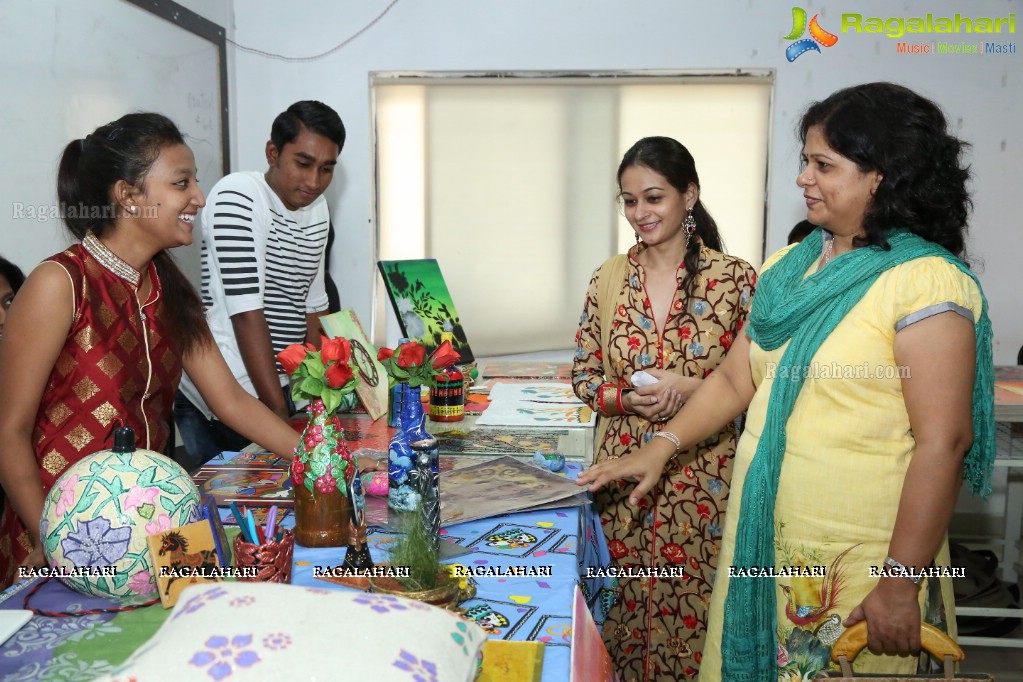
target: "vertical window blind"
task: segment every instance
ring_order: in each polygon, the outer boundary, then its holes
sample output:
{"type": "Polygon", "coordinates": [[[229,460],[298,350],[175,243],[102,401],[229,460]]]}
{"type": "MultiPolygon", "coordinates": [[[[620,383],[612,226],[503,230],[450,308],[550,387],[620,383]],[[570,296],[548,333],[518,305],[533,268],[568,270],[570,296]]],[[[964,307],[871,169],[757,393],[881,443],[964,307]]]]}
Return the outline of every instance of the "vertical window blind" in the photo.
{"type": "MultiPolygon", "coordinates": [[[[593,270],[608,257],[634,244],[633,232],[618,208],[615,174],[622,155],[639,138],[652,135],[670,136],[682,142],[695,156],[704,202],[719,226],[727,251],[760,266],[764,245],[771,79],[746,75],[742,77],[573,77],[456,78],[431,76],[373,77],[376,191],[374,216],[379,260],[437,258],[475,355],[482,356],[572,348],[587,285],[593,270]]],[[[375,341],[393,341],[400,334],[381,281],[377,278],[375,341]]]]}

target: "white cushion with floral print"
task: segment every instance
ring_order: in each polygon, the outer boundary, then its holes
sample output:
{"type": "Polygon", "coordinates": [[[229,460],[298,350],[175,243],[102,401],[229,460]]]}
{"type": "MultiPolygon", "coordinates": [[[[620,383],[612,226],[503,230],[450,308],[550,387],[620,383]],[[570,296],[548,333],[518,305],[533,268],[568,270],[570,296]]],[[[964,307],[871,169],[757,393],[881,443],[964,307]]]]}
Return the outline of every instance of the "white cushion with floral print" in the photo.
{"type": "Polygon", "coordinates": [[[487,636],[478,626],[449,611],[400,597],[265,583],[229,582],[190,586],[184,591],[169,618],[153,637],[110,674],[99,679],[107,682],[207,680],[217,681],[272,680],[353,680],[409,682],[416,680],[469,682],[475,678],[478,654],[487,636]]]}

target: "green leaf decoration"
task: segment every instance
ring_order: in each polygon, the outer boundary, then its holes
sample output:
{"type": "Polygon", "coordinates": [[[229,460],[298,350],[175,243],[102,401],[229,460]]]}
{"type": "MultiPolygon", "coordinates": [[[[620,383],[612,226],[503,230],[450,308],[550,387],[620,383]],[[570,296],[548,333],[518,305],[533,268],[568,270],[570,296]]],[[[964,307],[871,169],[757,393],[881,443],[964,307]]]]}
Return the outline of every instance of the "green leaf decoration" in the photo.
{"type": "Polygon", "coordinates": [[[326,462],[322,459],[315,459],[310,464],[309,470],[313,473],[314,477],[318,478],[326,473],[326,462]]]}
{"type": "Polygon", "coordinates": [[[156,467],[154,466],[148,468],[141,473],[137,481],[137,486],[144,488],[153,486],[156,472],[156,467]]]}
{"type": "Polygon", "coordinates": [[[110,482],[106,488],[113,497],[118,497],[124,493],[123,480],[119,477],[115,477],[110,482]]]}
{"type": "Polygon", "coordinates": [[[305,368],[308,372],[309,377],[322,378],[325,373],[325,367],[322,361],[321,356],[319,351],[314,351],[308,353],[301,366],[305,368]]]}
{"type": "Polygon", "coordinates": [[[82,496],[75,507],[76,510],[81,509],[87,509],[93,505],[95,501],[99,496],[98,492],[93,491],[82,496]]]}
{"type": "Polygon", "coordinates": [[[308,394],[312,397],[318,397],[323,392],[324,386],[323,382],[319,379],[311,376],[304,379],[301,384],[302,391],[308,394]]]}
{"type": "Polygon", "coordinates": [[[145,503],[138,506],[138,514],[147,520],[151,520],[155,511],[155,506],[150,503],[145,503]]]}
{"type": "Polygon", "coordinates": [[[174,495],[183,493],[184,492],[182,488],[169,480],[164,480],[162,481],[158,481],[154,484],[164,492],[174,495]]]}
{"type": "Polygon", "coordinates": [[[52,556],[59,542],[59,538],[57,533],[50,533],[46,538],[44,542],[46,553],[52,556]]]}
{"type": "Polygon", "coordinates": [[[342,398],[340,390],[336,389],[325,388],[323,391],[322,396],[325,408],[328,413],[336,412],[340,406],[342,398]]]}
{"type": "Polygon", "coordinates": [[[311,493],[315,494],[314,487],[314,478],[307,473],[305,476],[304,487],[311,493]]]}

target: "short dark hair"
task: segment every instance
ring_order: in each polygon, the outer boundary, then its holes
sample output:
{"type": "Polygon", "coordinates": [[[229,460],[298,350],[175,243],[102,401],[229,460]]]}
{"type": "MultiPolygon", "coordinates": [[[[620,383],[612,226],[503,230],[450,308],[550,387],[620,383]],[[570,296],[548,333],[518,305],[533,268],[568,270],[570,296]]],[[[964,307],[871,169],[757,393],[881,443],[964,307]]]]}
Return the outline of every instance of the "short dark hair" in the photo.
{"type": "Polygon", "coordinates": [[[0,256],[0,276],[4,277],[12,289],[15,294],[25,282],[25,276],[21,269],[12,262],[0,256]]]}
{"type": "Polygon", "coordinates": [[[795,224],[788,234],[787,243],[789,245],[800,242],[818,227],[806,219],[795,224]]]}
{"type": "MultiPolygon", "coordinates": [[[[676,190],[683,194],[687,192],[690,184],[694,184],[699,190],[700,184],[693,156],[686,147],[673,138],[660,136],[640,138],[624,155],[617,172],[620,197],[622,176],[627,169],[633,166],[644,166],[663,176],[676,190]]],[[[691,211],[696,224],[695,233],[700,239],[690,239],[683,259],[686,274],[681,286],[682,290],[690,294],[700,267],[699,256],[701,242],[711,248],[719,251],[723,250],[720,236],[715,222],[699,198],[691,211]]]]}
{"type": "Polygon", "coordinates": [[[864,237],[858,238],[857,245],[875,244],[887,247],[886,233],[889,229],[905,228],[964,259],[968,217],[972,204],[966,185],[971,175],[969,166],[963,164],[962,157],[969,145],[948,132],[946,117],[935,103],[905,87],[887,82],[876,82],[841,89],[822,101],[811,104],[799,123],[800,138],[804,143],[810,128],[819,126],[828,146],[855,163],[861,172],[877,171],[882,177],[863,219],[864,237]]]}
{"type": "Polygon", "coordinates": [[[294,103],[288,109],[277,116],[272,125],[270,140],[278,151],[282,151],[284,146],[297,138],[303,127],[332,141],[337,145],[339,154],[343,148],[346,137],[346,131],[341,119],[335,110],[319,101],[306,100],[294,103]]]}

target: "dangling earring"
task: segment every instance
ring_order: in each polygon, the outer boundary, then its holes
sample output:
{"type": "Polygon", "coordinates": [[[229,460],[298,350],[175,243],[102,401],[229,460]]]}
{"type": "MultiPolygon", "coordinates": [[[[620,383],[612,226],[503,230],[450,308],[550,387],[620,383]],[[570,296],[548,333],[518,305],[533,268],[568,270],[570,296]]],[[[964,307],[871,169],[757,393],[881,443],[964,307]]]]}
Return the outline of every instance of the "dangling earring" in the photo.
{"type": "Polygon", "coordinates": [[[635,237],[636,243],[638,245],[643,242],[642,241],[638,233],[635,233],[635,237]]]}
{"type": "Polygon", "coordinates": [[[687,243],[695,233],[696,225],[692,209],[689,209],[687,215],[683,224],[683,228],[685,232],[687,243]]]}

